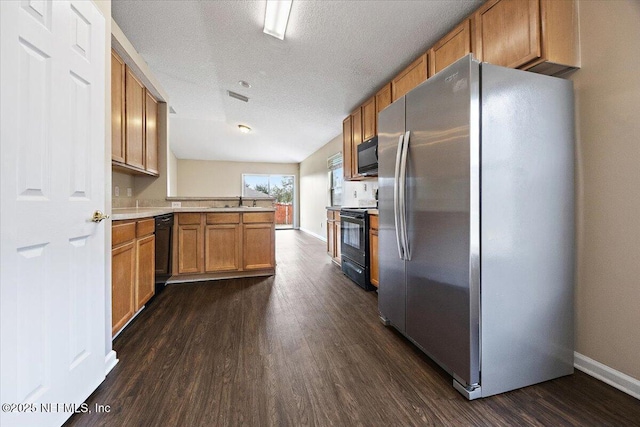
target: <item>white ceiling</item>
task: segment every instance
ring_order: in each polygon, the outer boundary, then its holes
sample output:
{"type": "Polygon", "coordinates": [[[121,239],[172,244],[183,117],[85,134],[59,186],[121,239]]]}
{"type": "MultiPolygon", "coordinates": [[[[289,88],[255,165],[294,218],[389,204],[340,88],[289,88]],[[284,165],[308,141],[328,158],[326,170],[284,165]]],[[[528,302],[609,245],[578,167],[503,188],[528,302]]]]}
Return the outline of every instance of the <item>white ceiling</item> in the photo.
{"type": "Polygon", "coordinates": [[[294,1],[284,42],[262,33],[265,1],[224,1],[112,0],[113,18],[147,63],[169,96],[170,104],[178,113],[170,118],[170,145],[177,158],[259,162],[300,162],[340,133],[343,118],[477,7],[483,0],[413,1],[294,1]],[[248,104],[228,97],[227,89],[250,97],[248,104]],[[237,128],[237,124],[246,124],[254,130],[249,134],[241,134],[237,128]],[[239,80],[247,80],[253,87],[246,89],[238,84],[239,80]]]}

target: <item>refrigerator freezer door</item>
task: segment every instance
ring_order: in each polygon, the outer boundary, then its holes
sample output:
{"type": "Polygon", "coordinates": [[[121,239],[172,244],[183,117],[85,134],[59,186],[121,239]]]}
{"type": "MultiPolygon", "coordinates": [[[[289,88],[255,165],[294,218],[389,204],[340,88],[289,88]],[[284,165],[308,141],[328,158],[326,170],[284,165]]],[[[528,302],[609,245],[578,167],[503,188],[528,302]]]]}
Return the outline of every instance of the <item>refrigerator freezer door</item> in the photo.
{"type": "Polygon", "coordinates": [[[378,155],[379,243],[379,276],[378,302],[380,315],[394,326],[401,332],[405,333],[405,306],[406,288],[405,261],[400,258],[398,247],[398,240],[400,236],[400,230],[396,230],[396,223],[399,219],[394,208],[394,191],[397,199],[396,183],[397,151],[403,145],[398,143],[405,131],[405,99],[401,98],[389,106],[379,114],[378,123],[378,155]]]}
{"type": "Polygon", "coordinates": [[[478,240],[479,218],[478,214],[479,186],[478,156],[478,94],[479,64],[469,56],[436,75],[406,95],[406,128],[410,133],[407,179],[408,244],[411,248],[411,260],[407,262],[407,335],[431,357],[457,378],[470,385],[479,383],[479,330],[478,307],[479,301],[478,240]]]}

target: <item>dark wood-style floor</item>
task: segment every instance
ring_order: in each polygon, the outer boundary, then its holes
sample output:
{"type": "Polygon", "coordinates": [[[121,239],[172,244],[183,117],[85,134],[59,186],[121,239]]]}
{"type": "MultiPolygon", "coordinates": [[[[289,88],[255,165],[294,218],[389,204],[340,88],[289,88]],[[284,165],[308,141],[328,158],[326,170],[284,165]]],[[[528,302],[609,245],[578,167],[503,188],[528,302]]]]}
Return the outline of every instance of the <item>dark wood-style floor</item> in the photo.
{"type": "Polygon", "coordinates": [[[372,426],[451,425],[457,426],[572,425],[640,425],[640,403],[635,399],[578,371],[574,375],[489,398],[469,402],[453,389],[451,377],[391,328],[383,326],[378,319],[376,294],[363,291],[343,276],[325,253],[324,243],[299,231],[278,231],[277,236],[277,272],[276,277],[230,280],[167,287],[113,343],[120,362],[88,400],[90,409],[96,404],[110,405],[111,413],[77,414],[68,421],[69,426],[307,426],[372,426]]]}

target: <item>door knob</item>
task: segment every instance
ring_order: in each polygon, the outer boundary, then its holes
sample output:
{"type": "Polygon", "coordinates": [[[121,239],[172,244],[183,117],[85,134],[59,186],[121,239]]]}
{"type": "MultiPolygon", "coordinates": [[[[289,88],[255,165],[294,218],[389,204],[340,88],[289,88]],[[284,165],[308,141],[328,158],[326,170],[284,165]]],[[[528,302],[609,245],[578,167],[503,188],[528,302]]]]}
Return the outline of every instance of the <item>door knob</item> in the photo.
{"type": "Polygon", "coordinates": [[[96,223],[98,223],[105,219],[109,219],[109,215],[105,214],[98,210],[96,210],[93,214],[93,215],[91,220],[96,223]]]}

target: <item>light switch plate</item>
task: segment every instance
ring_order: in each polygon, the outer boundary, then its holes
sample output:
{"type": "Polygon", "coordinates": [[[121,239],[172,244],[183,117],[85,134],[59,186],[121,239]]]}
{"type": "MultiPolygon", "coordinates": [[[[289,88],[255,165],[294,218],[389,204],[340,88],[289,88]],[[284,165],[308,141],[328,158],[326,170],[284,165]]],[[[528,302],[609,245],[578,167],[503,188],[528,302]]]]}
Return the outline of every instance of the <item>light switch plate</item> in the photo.
{"type": "Polygon", "coordinates": [[[115,197],[119,197],[119,188],[120,187],[116,186],[115,185],[114,192],[115,197]]]}
{"type": "Polygon", "coordinates": [[[171,205],[172,208],[180,208],[181,206],[181,202],[172,202],[171,205]]]}
{"type": "Polygon", "coordinates": [[[127,188],[127,197],[131,197],[132,195],[132,188],[127,188]]]}

